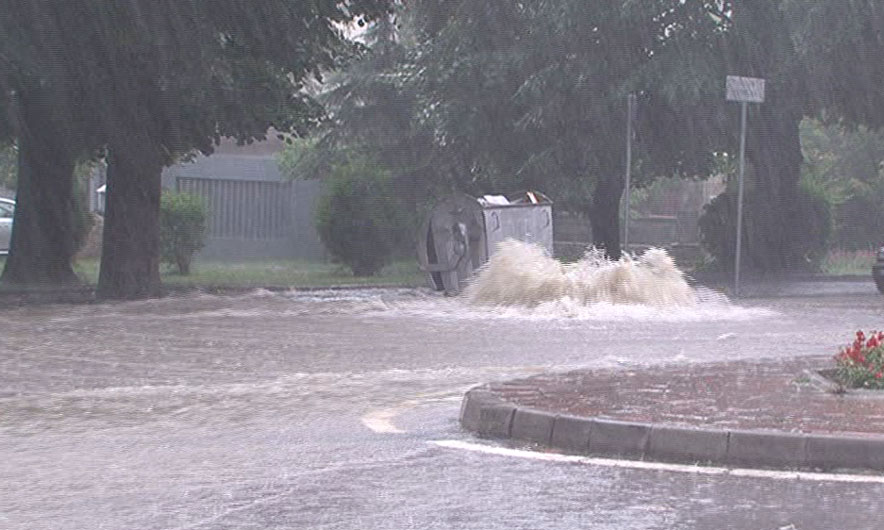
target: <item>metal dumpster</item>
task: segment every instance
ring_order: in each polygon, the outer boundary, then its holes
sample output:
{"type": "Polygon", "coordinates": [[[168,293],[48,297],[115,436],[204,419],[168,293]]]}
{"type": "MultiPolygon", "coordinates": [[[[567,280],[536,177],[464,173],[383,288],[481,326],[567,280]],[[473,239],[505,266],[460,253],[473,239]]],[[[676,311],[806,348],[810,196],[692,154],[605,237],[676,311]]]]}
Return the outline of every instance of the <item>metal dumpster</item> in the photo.
{"type": "Polygon", "coordinates": [[[418,240],[418,257],[421,267],[427,274],[428,282],[433,289],[443,290],[450,295],[459,294],[476,270],[490,258],[499,243],[508,238],[538,244],[553,255],[552,201],[541,192],[529,191],[508,196],[488,195],[477,198],[462,193],[438,203],[430,212],[420,229],[418,240]]]}

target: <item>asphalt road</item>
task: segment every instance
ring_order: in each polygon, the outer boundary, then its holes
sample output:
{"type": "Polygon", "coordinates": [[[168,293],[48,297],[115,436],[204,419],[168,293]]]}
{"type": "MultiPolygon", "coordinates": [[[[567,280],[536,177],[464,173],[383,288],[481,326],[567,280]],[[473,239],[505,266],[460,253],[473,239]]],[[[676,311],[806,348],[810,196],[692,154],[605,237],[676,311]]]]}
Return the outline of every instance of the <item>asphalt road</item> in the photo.
{"type": "Polygon", "coordinates": [[[557,459],[541,453],[499,451],[501,444],[475,439],[457,426],[461,393],[476,383],[584,366],[651,370],[654,365],[834,353],[858,329],[884,329],[884,301],[871,284],[853,284],[846,295],[805,296],[800,291],[781,298],[754,298],[729,304],[709,292],[698,307],[683,309],[547,306],[533,310],[484,310],[419,291],[376,291],[306,294],[257,292],[237,297],[193,296],[134,303],[32,307],[0,311],[0,529],[221,529],[600,528],[604,529],[723,528],[880,528],[881,477],[796,478],[792,475],[707,474],[683,469],[644,469],[602,461],[557,459]]]}

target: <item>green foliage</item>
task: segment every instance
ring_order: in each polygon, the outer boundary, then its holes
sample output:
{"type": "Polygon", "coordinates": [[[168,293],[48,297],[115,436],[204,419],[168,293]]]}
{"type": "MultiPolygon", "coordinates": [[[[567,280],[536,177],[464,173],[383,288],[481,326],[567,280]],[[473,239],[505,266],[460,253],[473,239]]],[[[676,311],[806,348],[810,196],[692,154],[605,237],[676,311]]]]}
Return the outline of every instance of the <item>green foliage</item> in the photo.
{"type": "Polygon", "coordinates": [[[189,274],[191,262],[194,254],[204,246],[206,237],[208,212],[206,204],[203,198],[197,195],[188,193],[165,191],[161,197],[160,220],[161,255],[163,260],[171,265],[177,265],[179,273],[183,275],[189,274]]]}
{"type": "MultiPolygon", "coordinates": [[[[102,0],[11,0],[0,13],[0,107],[11,107],[51,95],[50,103],[62,125],[54,133],[77,140],[76,148],[96,148],[124,133],[141,133],[150,140],[141,147],[169,158],[195,148],[209,153],[220,136],[232,136],[244,142],[263,137],[271,124],[279,131],[303,131],[315,124],[322,110],[304,88],[323,71],[333,70],[342,58],[357,52],[360,46],[344,38],[338,26],[359,17],[372,19],[385,14],[393,0],[314,1],[266,0],[256,4],[237,0],[169,0],[117,2],[102,0]],[[19,94],[18,103],[9,94],[19,94]]],[[[0,138],[15,133],[0,128],[0,138]]]]}
{"type": "Polygon", "coordinates": [[[833,207],[834,217],[834,229],[832,245],[840,249],[857,250],[876,248],[884,237],[884,177],[884,131],[871,131],[863,126],[850,130],[837,125],[826,125],[814,120],[805,120],[802,124],[802,148],[806,162],[802,176],[803,182],[820,190],[833,207]]]}
{"type": "Polygon", "coordinates": [[[406,239],[407,227],[400,202],[395,195],[390,173],[366,156],[351,155],[332,168],[327,191],[320,199],[317,210],[316,225],[321,239],[333,258],[348,266],[356,276],[372,276],[379,272],[391,259],[396,248],[406,239]]]}
{"type": "MultiPolygon", "coordinates": [[[[825,253],[831,230],[831,215],[828,203],[822,198],[801,186],[793,197],[779,205],[780,211],[775,213],[770,211],[767,201],[752,189],[744,195],[742,265],[750,270],[773,271],[816,271],[825,253]],[[781,217],[789,220],[788,226],[775,225],[781,217]]],[[[702,245],[713,258],[717,267],[724,270],[733,270],[736,247],[736,218],[737,198],[734,190],[728,190],[718,196],[705,206],[699,221],[702,245]]]]}
{"type": "Polygon", "coordinates": [[[422,100],[412,69],[412,54],[417,51],[414,18],[421,10],[414,4],[399,3],[393,16],[380,18],[367,27],[363,36],[367,46],[359,59],[348,64],[347,68],[328,76],[328,89],[319,99],[329,111],[327,119],[311,149],[299,157],[297,143],[283,155],[284,162],[298,158],[296,175],[303,178],[320,178],[330,173],[330,168],[340,160],[342,152],[370,153],[371,158],[388,170],[402,208],[413,218],[419,218],[433,198],[451,193],[453,176],[460,173],[448,171],[453,161],[439,149],[432,128],[422,116],[426,101],[422,100]]]}
{"type": "Polygon", "coordinates": [[[846,250],[835,248],[829,250],[820,265],[821,272],[825,274],[834,276],[855,275],[866,277],[871,269],[876,260],[875,251],[870,249],[860,250],[846,250]]]}
{"type": "Polygon", "coordinates": [[[317,138],[313,137],[304,138],[290,139],[285,145],[283,149],[277,156],[277,163],[281,174],[286,178],[292,180],[309,176],[311,168],[314,167],[316,157],[318,157],[317,138]]]}
{"type": "Polygon", "coordinates": [[[836,234],[833,244],[839,248],[854,250],[870,249],[877,248],[884,240],[884,188],[884,184],[880,183],[867,191],[855,194],[838,207],[837,216],[836,234]]]}

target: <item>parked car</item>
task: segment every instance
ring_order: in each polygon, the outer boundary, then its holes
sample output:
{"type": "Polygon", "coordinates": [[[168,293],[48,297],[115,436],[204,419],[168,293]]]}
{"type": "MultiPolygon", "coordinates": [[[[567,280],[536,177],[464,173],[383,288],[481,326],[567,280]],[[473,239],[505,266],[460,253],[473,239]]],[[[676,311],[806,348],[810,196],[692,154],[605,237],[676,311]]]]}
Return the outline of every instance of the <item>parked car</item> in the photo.
{"type": "Polygon", "coordinates": [[[872,275],[878,290],[880,293],[884,294],[884,245],[876,252],[876,261],[872,267],[872,275]]]}
{"type": "Polygon", "coordinates": [[[13,200],[4,198],[0,198],[0,255],[8,254],[9,249],[15,204],[13,200]]]}

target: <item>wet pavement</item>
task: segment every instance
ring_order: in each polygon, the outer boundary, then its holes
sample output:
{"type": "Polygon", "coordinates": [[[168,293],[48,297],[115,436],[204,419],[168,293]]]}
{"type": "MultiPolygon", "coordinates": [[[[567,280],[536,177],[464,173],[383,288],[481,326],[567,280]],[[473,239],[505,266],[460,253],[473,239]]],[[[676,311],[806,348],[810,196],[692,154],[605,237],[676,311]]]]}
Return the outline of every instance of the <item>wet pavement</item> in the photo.
{"type": "Polygon", "coordinates": [[[493,384],[488,387],[494,395],[517,406],[580,417],[603,417],[623,421],[725,430],[729,429],[841,435],[884,435],[884,392],[858,389],[846,389],[823,375],[836,367],[832,356],[803,357],[780,360],[726,362],[687,366],[671,365],[635,370],[586,370],[536,376],[493,384]]]}
{"type": "Polygon", "coordinates": [[[197,295],[134,303],[27,307],[0,311],[0,527],[9,529],[420,528],[877,528],[884,484],[710,475],[538,460],[441,447],[433,442],[452,440],[488,445],[461,430],[456,420],[463,391],[476,383],[585,368],[619,370],[726,360],[828,355],[848,340],[856,329],[883,328],[884,300],[870,284],[862,293],[821,297],[755,298],[730,304],[711,294],[696,308],[666,310],[605,306],[582,308],[562,304],[527,310],[468,309],[457,301],[414,290],[308,294],[256,292],[236,297],[197,295]]]}

